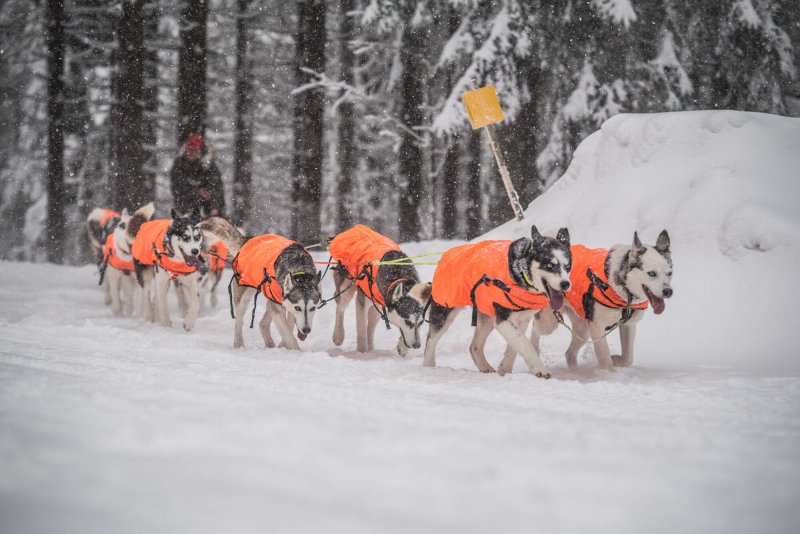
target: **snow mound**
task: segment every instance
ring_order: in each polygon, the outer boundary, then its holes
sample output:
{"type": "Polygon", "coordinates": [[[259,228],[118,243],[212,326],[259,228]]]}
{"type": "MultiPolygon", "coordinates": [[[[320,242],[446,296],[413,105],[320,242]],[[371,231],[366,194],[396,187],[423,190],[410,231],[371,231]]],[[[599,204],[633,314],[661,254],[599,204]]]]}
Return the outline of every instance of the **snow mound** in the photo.
{"type": "Polygon", "coordinates": [[[649,317],[641,324],[636,361],[654,364],[673,362],[705,365],[799,371],[800,361],[795,354],[795,325],[800,324],[800,290],[792,275],[800,264],[800,119],[733,111],[699,111],[636,115],[623,113],[610,119],[580,144],[566,173],[549,190],[529,205],[524,222],[512,221],[486,234],[485,239],[526,235],[532,223],[542,230],[567,226],[573,241],[604,248],[631,241],[635,229],[645,242],[653,243],[661,229],[667,229],[672,240],[675,294],[662,317],[649,317]]]}

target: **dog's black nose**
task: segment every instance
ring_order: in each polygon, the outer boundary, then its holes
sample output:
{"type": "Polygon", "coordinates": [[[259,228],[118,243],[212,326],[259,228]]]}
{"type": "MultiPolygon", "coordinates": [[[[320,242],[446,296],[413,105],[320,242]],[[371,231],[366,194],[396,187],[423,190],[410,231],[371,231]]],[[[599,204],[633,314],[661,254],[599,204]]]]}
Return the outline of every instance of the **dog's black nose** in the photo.
{"type": "Polygon", "coordinates": [[[663,289],[663,296],[664,298],[668,298],[672,296],[673,292],[672,288],[667,287],[663,289]]]}
{"type": "Polygon", "coordinates": [[[303,333],[306,334],[310,333],[311,329],[312,328],[305,326],[302,330],[303,333]]]}
{"type": "Polygon", "coordinates": [[[562,291],[566,291],[570,289],[571,285],[569,281],[562,281],[560,284],[562,291]]]}
{"type": "Polygon", "coordinates": [[[194,248],[192,249],[191,250],[191,254],[196,256],[197,255],[199,254],[199,249],[194,248]]]}
{"type": "Polygon", "coordinates": [[[421,345],[419,341],[417,341],[413,343],[412,348],[416,349],[420,348],[421,345]]]}

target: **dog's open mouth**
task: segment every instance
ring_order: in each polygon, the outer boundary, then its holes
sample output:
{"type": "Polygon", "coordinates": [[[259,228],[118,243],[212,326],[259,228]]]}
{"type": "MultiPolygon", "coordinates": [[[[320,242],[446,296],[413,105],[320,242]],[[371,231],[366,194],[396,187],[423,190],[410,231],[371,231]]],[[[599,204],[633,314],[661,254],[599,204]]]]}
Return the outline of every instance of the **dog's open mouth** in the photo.
{"type": "Polygon", "coordinates": [[[200,257],[198,256],[188,255],[184,254],[184,261],[188,267],[198,267],[200,263],[200,257]]]}
{"type": "Polygon", "coordinates": [[[564,293],[553,289],[544,280],[544,287],[546,296],[549,302],[551,308],[556,311],[560,310],[563,305],[564,301],[564,293]]]}
{"type": "Polygon", "coordinates": [[[307,337],[307,333],[304,333],[298,329],[296,334],[298,339],[302,341],[304,341],[307,337]]]}
{"type": "Polygon", "coordinates": [[[645,286],[642,286],[647,297],[652,307],[655,314],[660,314],[664,311],[665,307],[665,303],[664,299],[656,296],[645,286]]]}

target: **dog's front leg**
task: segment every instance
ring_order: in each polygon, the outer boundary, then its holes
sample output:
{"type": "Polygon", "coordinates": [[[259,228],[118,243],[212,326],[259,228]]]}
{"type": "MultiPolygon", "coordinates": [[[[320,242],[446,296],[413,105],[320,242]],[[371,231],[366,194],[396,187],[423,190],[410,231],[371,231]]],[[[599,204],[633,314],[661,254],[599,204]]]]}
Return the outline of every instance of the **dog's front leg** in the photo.
{"type": "MultiPolygon", "coordinates": [[[[332,339],[335,346],[341,346],[343,342],[345,334],[344,325],[344,313],[350,303],[356,294],[357,289],[355,285],[340,294],[336,297],[336,303],[335,324],[332,339]]],[[[341,275],[338,271],[334,271],[335,292],[338,293],[343,290],[349,282],[348,279],[341,275]]]]}
{"type": "Polygon", "coordinates": [[[486,341],[494,327],[494,318],[479,312],[477,325],[474,330],[473,338],[469,348],[471,356],[477,368],[483,373],[492,373],[496,370],[490,365],[486,359],[484,350],[486,341]]]}
{"type": "MultiPolygon", "coordinates": [[[[514,363],[516,359],[517,352],[511,345],[507,343],[503,359],[498,368],[498,373],[502,376],[512,371],[514,363]]],[[[510,317],[515,320],[518,329],[524,334],[526,331],[531,318],[531,314],[519,312],[510,317]]],[[[538,351],[539,348],[538,339],[534,342],[533,338],[535,331],[535,322],[531,338],[531,342],[538,351]]]]}
{"type": "Polygon", "coordinates": [[[577,368],[577,359],[580,350],[591,338],[588,321],[582,318],[573,312],[568,312],[568,314],[572,329],[572,333],[570,343],[565,353],[565,358],[569,369],[573,369],[577,368]]]}
{"type": "Polygon", "coordinates": [[[133,311],[134,289],[134,282],[132,274],[123,275],[122,282],[122,286],[124,291],[123,314],[130,316],[133,311]]]}
{"type": "Polygon", "coordinates": [[[461,308],[446,308],[434,302],[431,303],[430,322],[424,353],[423,366],[428,367],[436,367],[435,358],[437,345],[441,338],[453,323],[461,308]]]}
{"type": "Polygon", "coordinates": [[[522,355],[528,365],[530,371],[538,377],[546,378],[550,378],[551,374],[540,358],[537,350],[513,322],[505,318],[498,316],[496,322],[496,329],[511,347],[514,350],[522,355]]]}
{"type": "Polygon", "coordinates": [[[271,315],[272,319],[275,323],[281,337],[281,344],[292,350],[301,350],[299,345],[292,332],[292,328],[287,320],[286,313],[286,309],[281,305],[269,300],[267,302],[267,312],[271,315]]]}
{"type": "Polygon", "coordinates": [[[270,327],[272,320],[272,318],[268,310],[266,310],[259,324],[259,328],[261,332],[266,348],[274,348],[275,344],[270,331],[270,327]]]}
{"type": "Polygon", "coordinates": [[[376,328],[380,320],[380,315],[374,306],[367,306],[367,348],[369,352],[375,351],[374,344],[374,337],[376,328]]]}
{"type": "Polygon", "coordinates": [[[112,304],[113,300],[112,300],[110,284],[107,276],[103,281],[104,301],[104,305],[108,305],[112,304]]]}
{"type": "Polygon", "coordinates": [[[152,291],[153,281],[154,276],[153,271],[149,268],[145,268],[141,274],[142,281],[140,295],[142,316],[148,321],[154,322],[155,318],[152,291]]]}
{"type": "Polygon", "coordinates": [[[187,310],[184,319],[183,326],[186,331],[190,331],[194,328],[199,312],[200,306],[200,302],[197,284],[197,274],[194,273],[183,277],[183,283],[181,284],[187,305],[187,310]]]}
{"type": "Polygon", "coordinates": [[[596,356],[599,364],[601,368],[608,371],[612,371],[614,368],[609,348],[605,334],[605,329],[603,325],[595,322],[590,322],[590,332],[596,356]]]}
{"type": "Polygon", "coordinates": [[[614,366],[621,367],[627,367],[632,365],[634,357],[634,345],[636,330],[636,323],[639,321],[632,320],[620,326],[621,356],[614,355],[612,358],[614,366]]]}
{"type": "Polygon", "coordinates": [[[120,300],[121,282],[122,273],[113,267],[108,267],[107,272],[107,278],[111,301],[111,307],[113,316],[118,316],[122,314],[122,304],[120,300]]]}
{"type": "Polygon", "coordinates": [[[164,270],[160,270],[156,272],[155,281],[156,313],[157,320],[164,326],[171,327],[171,322],[168,308],[167,299],[171,278],[169,274],[164,270]]]}
{"type": "Polygon", "coordinates": [[[357,352],[369,352],[367,326],[368,328],[367,305],[367,298],[360,291],[356,296],[356,322],[357,344],[357,352]]]}
{"type": "Polygon", "coordinates": [[[257,290],[251,287],[245,287],[241,286],[234,280],[232,289],[235,311],[234,336],[233,348],[240,348],[244,347],[243,334],[243,325],[248,304],[252,302],[257,290]]]}

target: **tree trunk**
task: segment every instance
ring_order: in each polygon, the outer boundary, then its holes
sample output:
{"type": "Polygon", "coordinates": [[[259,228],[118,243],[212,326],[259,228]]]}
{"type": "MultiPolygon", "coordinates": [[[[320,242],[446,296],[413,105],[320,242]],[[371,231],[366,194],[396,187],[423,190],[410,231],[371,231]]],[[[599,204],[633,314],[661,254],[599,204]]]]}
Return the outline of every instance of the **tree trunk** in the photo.
{"type": "Polygon", "coordinates": [[[482,228],[482,198],[483,200],[481,173],[482,149],[482,137],[483,133],[480,129],[471,131],[469,138],[469,147],[468,151],[470,157],[467,172],[468,172],[467,205],[465,216],[466,222],[466,237],[471,240],[480,235],[482,228]]]}
{"type": "MultiPolygon", "coordinates": [[[[460,161],[462,152],[458,134],[451,136],[445,156],[441,178],[442,206],[440,232],[441,237],[448,239],[455,239],[458,235],[458,187],[460,176],[460,161]]],[[[448,11],[447,29],[448,35],[452,35],[459,29],[460,19],[457,10],[451,7],[448,11]]],[[[453,90],[454,83],[458,76],[455,66],[451,66],[448,71],[445,89],[446,94],[450,94],[453,90]]]]}
{"type": "Polygon", "coordinates": [[[191,0],[186,3],[181,32],[182,44],[179,53],[177,100],[178,106],[178,143],[182,145],[191,133],[205,134],[207,118],[206,85],[206,38],[207,0],[191,0]]]}
{"type": "Polygon", "coordinates": [[[399,176],[405,183],[400,183],[400,196],[398,209],[399,229],[399,237],[401,241],[411,241],[418,240],[420,223],[418,209],[421,196],[423,164],[423,152],[418,140],[421,134],[415,129],[424,122],[423,106],[424,92],[422,76],[425,38],[421,30],[412,26],[411,22],[407,22],[404,30],[400,53],[401,73],[400,117],[403,122],[399,158],[399,176]]]}
{"type": "Polygon", "coordinates": [[[236,225],[243,226],[248,222],[251,208],[252,182],[252,173],[251,169],[252,159],[252,121],[250,120],[252,103],[251,92],[251,67],[248,56],[248,38],[246,16],[251,0],[238,0],[238,14],[236,22],[236,89],[235,128],[233,172],[233,221],[236,225]]]}
{"type": "Polygon", "coordinates": [[[117,92],[114,96],[118,106],[118,119],[117,172],[112,175],[112,203],[115,209],[127,208],[132,211],[149,200],[143,182],[143,170],[145,154],[143,149],[144,125],[142,102],[144,90],[144,60],[143,9],[144,0],[127,0],[122,3],[122,12],[119,20],[117,57],[118,63],[117,92]]]}
{"type": "Polygon", "coordinates": [[[158,96],[158,52],[153,42],[159,38],[158,28],[160,9],[157,0],[145,0],[143,7],[143,26],[144,42],[142,54],[143,64],[142,125],[142,165],[141,172],[142,180],[138,192],[140,197],[138,207],[145,203],[156,200],[156,175],[158,167],[157,139],[159,101],[158,96]]]}
{"type": "MultiPolygon", "coordinates": [[[[293,237],[306,244],[316,243],[321,237],[321,201],[323,149],[324,90],[320,87],[299,92],[294,99],[293,195],[294,214],[292,223],[293,237]]],[[[324,72],[326,32],[325,26],[326,4],[324,0],[299,0],[298,5],[298,21],[295,47],[295,76],[297,88],[313,82],[315,73],[324,72]]]]}
{"type": "MultiPolygon", "coordinates": [[[[357,159],[355,139],[355,105],[352,99],[348,97],[342,97],[346,99],[340,103],[338,109],[338,141],[337,160],[339,176],[337,182],[337,230],[340,232],[352,227],[354,220],[353,212],[356,199],[353,198],[353,183],[354,175],[357,165],[357,159]]],[[[353,16],[348,14],[355,9],[355,0],[340,0],[339,39],[340,79],[350,87],[355,85],[354,60],[354,54],[350,47],[350,43],[354,35],[353,16]]]]}
{"type": "Polygon", "coordinates": [[[47,15],[48,31],[47,35],[48,57],[48,152],[47,205],[47,259],[53,263],[63,263],[64,257],[65,226],[64,203],[64,172],[63,149],[64,142],[63,121],[63,101],[64,51],[65,47],[63,22],[64,18],[63,0],[47,0],[47,15]]]}

